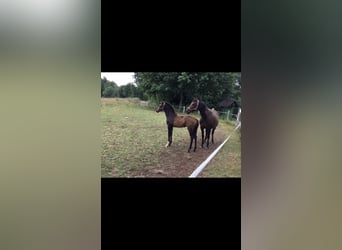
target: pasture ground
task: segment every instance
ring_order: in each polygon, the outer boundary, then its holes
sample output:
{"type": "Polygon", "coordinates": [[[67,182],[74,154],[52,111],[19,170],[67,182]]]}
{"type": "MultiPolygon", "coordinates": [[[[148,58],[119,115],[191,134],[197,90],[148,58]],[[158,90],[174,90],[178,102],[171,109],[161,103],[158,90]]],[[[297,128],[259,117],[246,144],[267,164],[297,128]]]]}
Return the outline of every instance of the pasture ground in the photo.
{"type": "MultiPolygon", "coordinates": [[[[186,128],[173,128],[173,141],[171,147],[165,148],[167,141],[167,133],[166,120],[164,112],[157,113],[147,107],[140,106],[138,99],[102,98],[101,103],[102,150],[101,159],[101,173],[102,177],[188,177],[197,167],[201,163],[231,134],[233,135],[220,151],[201,173],[198,177],[241,177],[241,151],[240,134],[239,130],[233,133],[234,124],[221,119],[214,135],[215,145],[210,144],[209,149],[205,147],[201,149],[201,133],[199,128],[197,134],[197,148],[196,152],[187,152],[190,141],[190,137],[186,128]]],[[[192,113],[191,115],[199,119],[200,115],[192,113]]],[[[180,116],[185,114],[178,113],[180,116]]]]}

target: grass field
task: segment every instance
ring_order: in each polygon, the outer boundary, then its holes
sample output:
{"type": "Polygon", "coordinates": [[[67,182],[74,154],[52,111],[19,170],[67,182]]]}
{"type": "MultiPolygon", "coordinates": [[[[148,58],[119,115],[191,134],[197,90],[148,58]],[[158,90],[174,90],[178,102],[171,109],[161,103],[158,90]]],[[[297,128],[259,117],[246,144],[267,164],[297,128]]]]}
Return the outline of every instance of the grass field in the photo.
{"type": "Polygon", "coordinates": [[[214,157],[204,170],[200,173],[199,177],[241,177],[241,150],[240,133],[239,131],[235,132],[231,131],[232,135],[230,138],[222,148],[218,154],[214,157]]]}
{"type": "MultiPolygon", "coordinates": [[[[101,99],[101,106],[102,142],[101,171],[102,177],[138,177],[142,176],[181,177],[187,176],[233,131],[234,125],[221,121],[215,135],[216,141],[215,146],[210,146],[210,150],[200,148],[200,130],[198,130],[197,152],[186,153],[190,141],[187,128],[174,128],[173,133],[173,142],[171,147],[167,148],[164,147],[167,141],[167,132],[165,116],[164,112],[156,113],[155,111],[139,105],[139,101],[135,99],[101,99]]],[[[241,177],[240,139],[238,134],[234,134],[222,149],[210,163],[205,170],[201,173],[200,177],[241,177]]],[[[198,115],[192,114],[198,118],[198,115]]]]}

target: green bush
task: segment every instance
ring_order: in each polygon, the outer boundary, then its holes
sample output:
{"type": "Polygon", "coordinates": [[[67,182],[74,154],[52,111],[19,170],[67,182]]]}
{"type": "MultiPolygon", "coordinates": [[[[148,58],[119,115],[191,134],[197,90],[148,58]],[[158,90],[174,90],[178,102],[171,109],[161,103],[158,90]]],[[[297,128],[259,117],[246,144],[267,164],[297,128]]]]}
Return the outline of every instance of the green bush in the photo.
{"type": "Polygon", "coordinates": [[[109,86],[105,88],[103,92],[103,96],[106,97],[113,97],[114,95],[114,88],[111,86],[109,86]]]}

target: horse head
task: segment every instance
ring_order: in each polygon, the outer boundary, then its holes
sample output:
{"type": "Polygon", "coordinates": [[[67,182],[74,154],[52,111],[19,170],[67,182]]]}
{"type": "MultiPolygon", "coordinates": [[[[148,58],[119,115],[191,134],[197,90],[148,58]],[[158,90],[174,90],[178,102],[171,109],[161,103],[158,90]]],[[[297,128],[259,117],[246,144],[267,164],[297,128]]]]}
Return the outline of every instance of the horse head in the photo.
{"type": "Polygon", "coordinates": [[[161,101],[160,104],[156,110],[157,113],[161,111],[164,111],[165,102],[163,101],[161,101]]]}
{"type": "Polygon", "coordinates": [[[199,103],[199,99],[194,99],[188,107],[187,106],[186,113],[190,114],[188,113],[190,113],[194,111],[197,111],[198,109],[199,103]]]}

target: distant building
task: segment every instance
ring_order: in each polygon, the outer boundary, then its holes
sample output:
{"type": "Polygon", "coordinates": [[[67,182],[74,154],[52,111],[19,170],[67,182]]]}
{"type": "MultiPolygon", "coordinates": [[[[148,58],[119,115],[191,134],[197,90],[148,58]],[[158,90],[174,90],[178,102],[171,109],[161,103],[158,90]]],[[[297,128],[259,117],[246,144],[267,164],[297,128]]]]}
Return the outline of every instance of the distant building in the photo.
{"type": "Polygon", "coordinates": [[[219,107],[222,108],[226,109],[239,108],[239,106],[237,102],[229,97],[227,97],[227,98],[219,103],[219,107]]]}
{"type": "Polygon", "coordinates": [[[226,111],[230,110],[231,117],[235,117],[235,119],[237,115],[240,107],[237,102],[229,97],[228,97],[219,103],[219,106],[224,112],[228,112],[226,111]]]}

